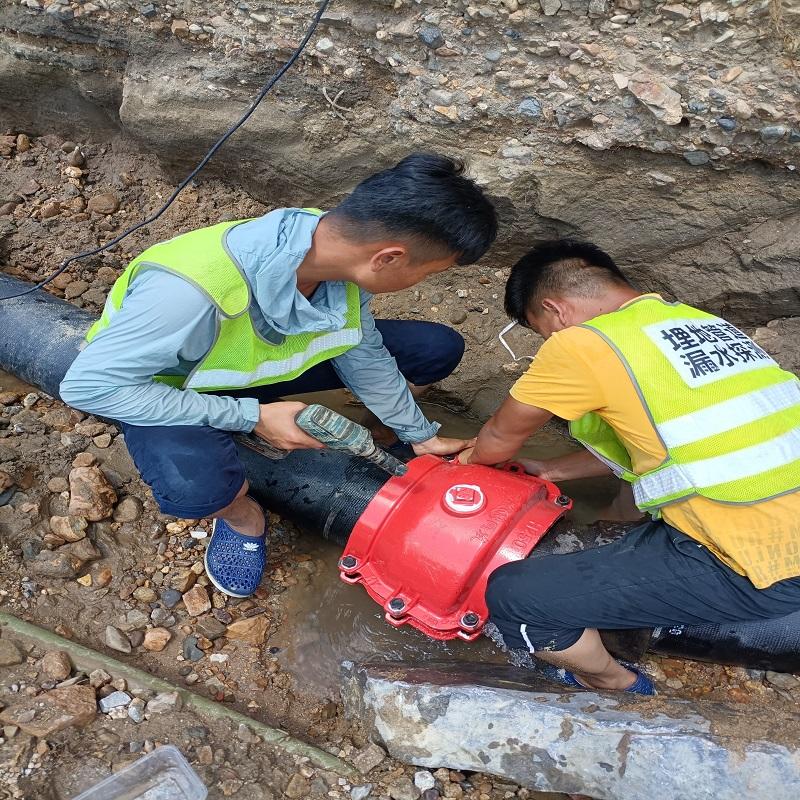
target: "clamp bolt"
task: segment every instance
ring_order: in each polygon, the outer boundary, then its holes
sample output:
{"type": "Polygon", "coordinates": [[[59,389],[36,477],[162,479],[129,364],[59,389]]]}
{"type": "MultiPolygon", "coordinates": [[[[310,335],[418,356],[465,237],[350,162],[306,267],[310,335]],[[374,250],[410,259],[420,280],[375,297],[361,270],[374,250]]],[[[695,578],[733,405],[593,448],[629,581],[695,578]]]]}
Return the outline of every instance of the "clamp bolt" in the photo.
{"type": "Polygon", "coordinates": [[[561,494],[555,500],[555,504],[561,506],[566,506],[570,504],[571,500],[567,495],[561,494]]]}
{"type": "Polygon", "coordinates": [[[397,597],[390,600],[388,604],[389,611],[393,616],[397,616],[401,615],[405,607],[405,603],[403,599],[397,597]]]}
{"type": "Polygon", "coordinates": [[[464,614],[461,619],[461,626],[465,628],[472,628],[476,627],[480,620],[479,615],[474,612],[469,611],[464,614]]]}
{"type": "Polygon", "coordinates": [[[341,558],[339,562],[340,569],[341,568],[349,570],[354,568],[357,566],[358,562],[356,558],[352,556],[348,555],[341,558]]]}

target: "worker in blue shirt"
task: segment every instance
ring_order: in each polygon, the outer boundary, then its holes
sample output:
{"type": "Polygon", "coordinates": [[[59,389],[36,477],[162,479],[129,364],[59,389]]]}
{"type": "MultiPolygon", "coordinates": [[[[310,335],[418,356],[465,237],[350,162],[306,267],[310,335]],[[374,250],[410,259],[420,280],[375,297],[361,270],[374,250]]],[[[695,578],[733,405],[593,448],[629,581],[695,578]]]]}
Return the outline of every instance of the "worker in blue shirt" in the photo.
{"type": "Polygon", "coordinates": [[[393,167],[367,178],[331,212],[284,207],[250,221],[220,223],[155,245],[134,259],[112,288],[102,317],[89,332],[86,346],[69,369],[59,389],[63,399],[77,409],[120,421],[133,460],[164,513],[183,518],[214,517],[213,533],[206,554],[207,576],[220,591],[235,597],[248,597],[260,584],[266,557],[266,528],[263,510],[248,495],[248,484],[231,434],[248,431],[285,450],[322,447],[293,422],[303,403],[280,401],[283,396],[346,386],[415,453],[453,454],[469,443],[437,436],[438,425],[425,419],[414,398],[421,390],[451,373],[463,355],[463,338],[447,326],[421,321],[374,321],[368,307],[372,294],[402,290],[452,266],[472,264],[485,253],[495,238],[497,225],[494,207],[456,161],[439,155],[412,154],[393,167]]]}

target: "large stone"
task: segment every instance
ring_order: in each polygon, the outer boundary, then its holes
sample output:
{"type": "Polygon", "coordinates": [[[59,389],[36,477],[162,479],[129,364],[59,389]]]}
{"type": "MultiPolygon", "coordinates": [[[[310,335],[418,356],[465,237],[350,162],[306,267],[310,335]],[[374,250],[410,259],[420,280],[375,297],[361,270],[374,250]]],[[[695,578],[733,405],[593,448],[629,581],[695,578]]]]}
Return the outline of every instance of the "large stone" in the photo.
{"type": "Polygon", "coordinates": [[[114,511],[113,516],[114,520],[120,522],[135,522],[141,517],[143,510],[143,504],[137,497],[131,496],[127,496],[121,500],[114,511]]]}
{"type": "Polygon", "coordinates": [[[776,727],[769,708],[758,709],[752,703],[745,712],[735,713],[726,705],[583,691],[553,692],[554,684],[535,678],[530,671],[486,665],[441,665],[416,668],[391,664],[360,667],[350,665],[344,692],[346,711],[367,724],[366,734],[382,740],[392,757],[416,765],[492,774],[540,791],[587,795],[598,800],[706,800],[737,800],[754,795],[772,800],[795,800],[800,794],[800,744],[790,731],[776,727]]]}
{"type": "Polygon", "coordinates": [[[124,632],[110,625],[105,628],[105,642],[108,647],[118,652],[129,654],[132,650],[131,642],[124,632]]]}
{"type": "Polygon", "coordinates": [[[264,614],[238,620],[229,625],[226,630],[226,637],[229,639],[242,641],[256,645],[260,645],[264,643],[267,631],[270,626],[270,621],[264,614]]]}
{"type": "Polygon", "coordinates": [[[105,192],[89,197],[88,206],[89,211],[104,215],[109,215],[114,213],[119,209],[120,203],[118,196],[111,192],[105,192]]]}
{"type": "Polygon", "coordinates": [[[53,534],[66,542],[76,542],[86,537],[87,521],[84,517],[62,516],[52,516],[50,519],[50,528],[53,534]]]}
{"type": "Polygon", "coordinates": [[[0,639],[0,667],[13,666],[21,663],[24,659],[24,655],[17,644],[13,640],[5,639],[0,639]]]}
{"type": "Polygon", "coordinates": [[[28,563],[28,568],[35,576],[66,579],[75,578],[85,562],[80,558],[63,549],[54,552],[44,550],[28,563]]]}
{"type": "Polygon", "coordinates": [[[640,73],[629,79],[627,86],[628,90],[658,119],[668,125],[676,125],[681,122],[682,116],[681,95],[665,84],[640,73]]]}
{"type": "Polygon", "coordinates": [[[187,611],[192,616],[197,616],[211,610],[211,603],[207,591],[201,586],[195,586],[183,595],[183,601],[187,611]]]}
{"type": "Polygon", "coordinates": [[[159,652],[163,650],[169,642],[172,637],[172,633],[168,629],[157,627],[146,631],[144,635],[143,647],[147,650],[155,652],[159,652]]]}
{"type": "Polygon", "coordinates": [[[0,721],[7,725],[15,725],[24,732],[32,736],[43,738],[69,727],[82,727],[90,723],[96,715],[97,707],[93,688],[85,685],[77,685],[69,687],[54,689],[43,695],[27,698],[0,713],[0,721]]]}
{"type": "Polygon", "coordinates": [[[52,680],[57,681],[62,681],[69,677],[73,668],[69,657],[67,653],[63,651],[48,651],[42,659],[41,666],[45,675],[52,680]]]}
{"type": "Polygon", "coordinates": [[[69,473],[70,493],[70,502],[68,512],[69,516],[84,517],[90,521],[99,521],[111,517],[117,500],[116,492],[98,466],[97,465],[74,467],[69,473]]]}
{"type": "Polygon", "coordinates": [[[149,715],[167,713],[180,710],[182,704],[180,696],[178,692],[158,693],[154,698],[149,701],[146,706],[146,714],[149,715]]]}

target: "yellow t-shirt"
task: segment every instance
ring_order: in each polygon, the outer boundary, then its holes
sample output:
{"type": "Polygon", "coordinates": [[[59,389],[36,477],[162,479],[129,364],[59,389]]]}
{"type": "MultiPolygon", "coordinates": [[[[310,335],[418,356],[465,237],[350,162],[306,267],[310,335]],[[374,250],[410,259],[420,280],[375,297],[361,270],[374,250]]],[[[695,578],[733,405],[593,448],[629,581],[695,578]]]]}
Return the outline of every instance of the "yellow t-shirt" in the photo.
{"type": "MultiPolygon", "coordinates": [[[[611,426],[630,454],[634,472],[641,474],[661,464],[666,454],[621,360],[601,336],[586,328],[572,327],[554,334],[542,345],[529,369],[512,387],[511,394],[517,401],[539,407],[567,420],[575,420],[592,410],[611,426]]],[[[735,571],[748,577],[757,588],[764,588],[777,581],[800,575],[800,491],[751,505],[728,505],[697,496],[663,507],[662,512],[664,521],[705,545],[735,571]]]]}

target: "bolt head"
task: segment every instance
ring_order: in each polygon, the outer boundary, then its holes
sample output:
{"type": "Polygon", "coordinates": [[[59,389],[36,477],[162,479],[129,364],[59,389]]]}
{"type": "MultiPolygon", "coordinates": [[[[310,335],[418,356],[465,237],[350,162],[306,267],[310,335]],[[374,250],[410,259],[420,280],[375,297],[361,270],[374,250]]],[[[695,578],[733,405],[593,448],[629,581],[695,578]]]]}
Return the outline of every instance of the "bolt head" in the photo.
{"type": "Polygon", "coordinates": [[[341,558],[339,564],[340,568],[347,569],[352,569],[356,567],[358,563],[357,559],[354,557],[349,555],[341,558]]]}
{"type": "Polygon", "coordinates": [[[478,615],[474,612],[466,612],[461,619],[461,623],[462,627],[469,628],[474,628],[478,624],[480,619],[478,615]]]}
{"type": "Polygon", "coordinates": [[[566,506],[570,504],[571,500],[567,495],[562,494],[556,498],[555,503],[560,506],[566,506]]]}
{"type": "Polygon", "coordinates": [[[405,602],[400,598],[394,598],[389,601],[388,607],[391,613],[397,614],[401,613],[405,607],[405,602]]]}

